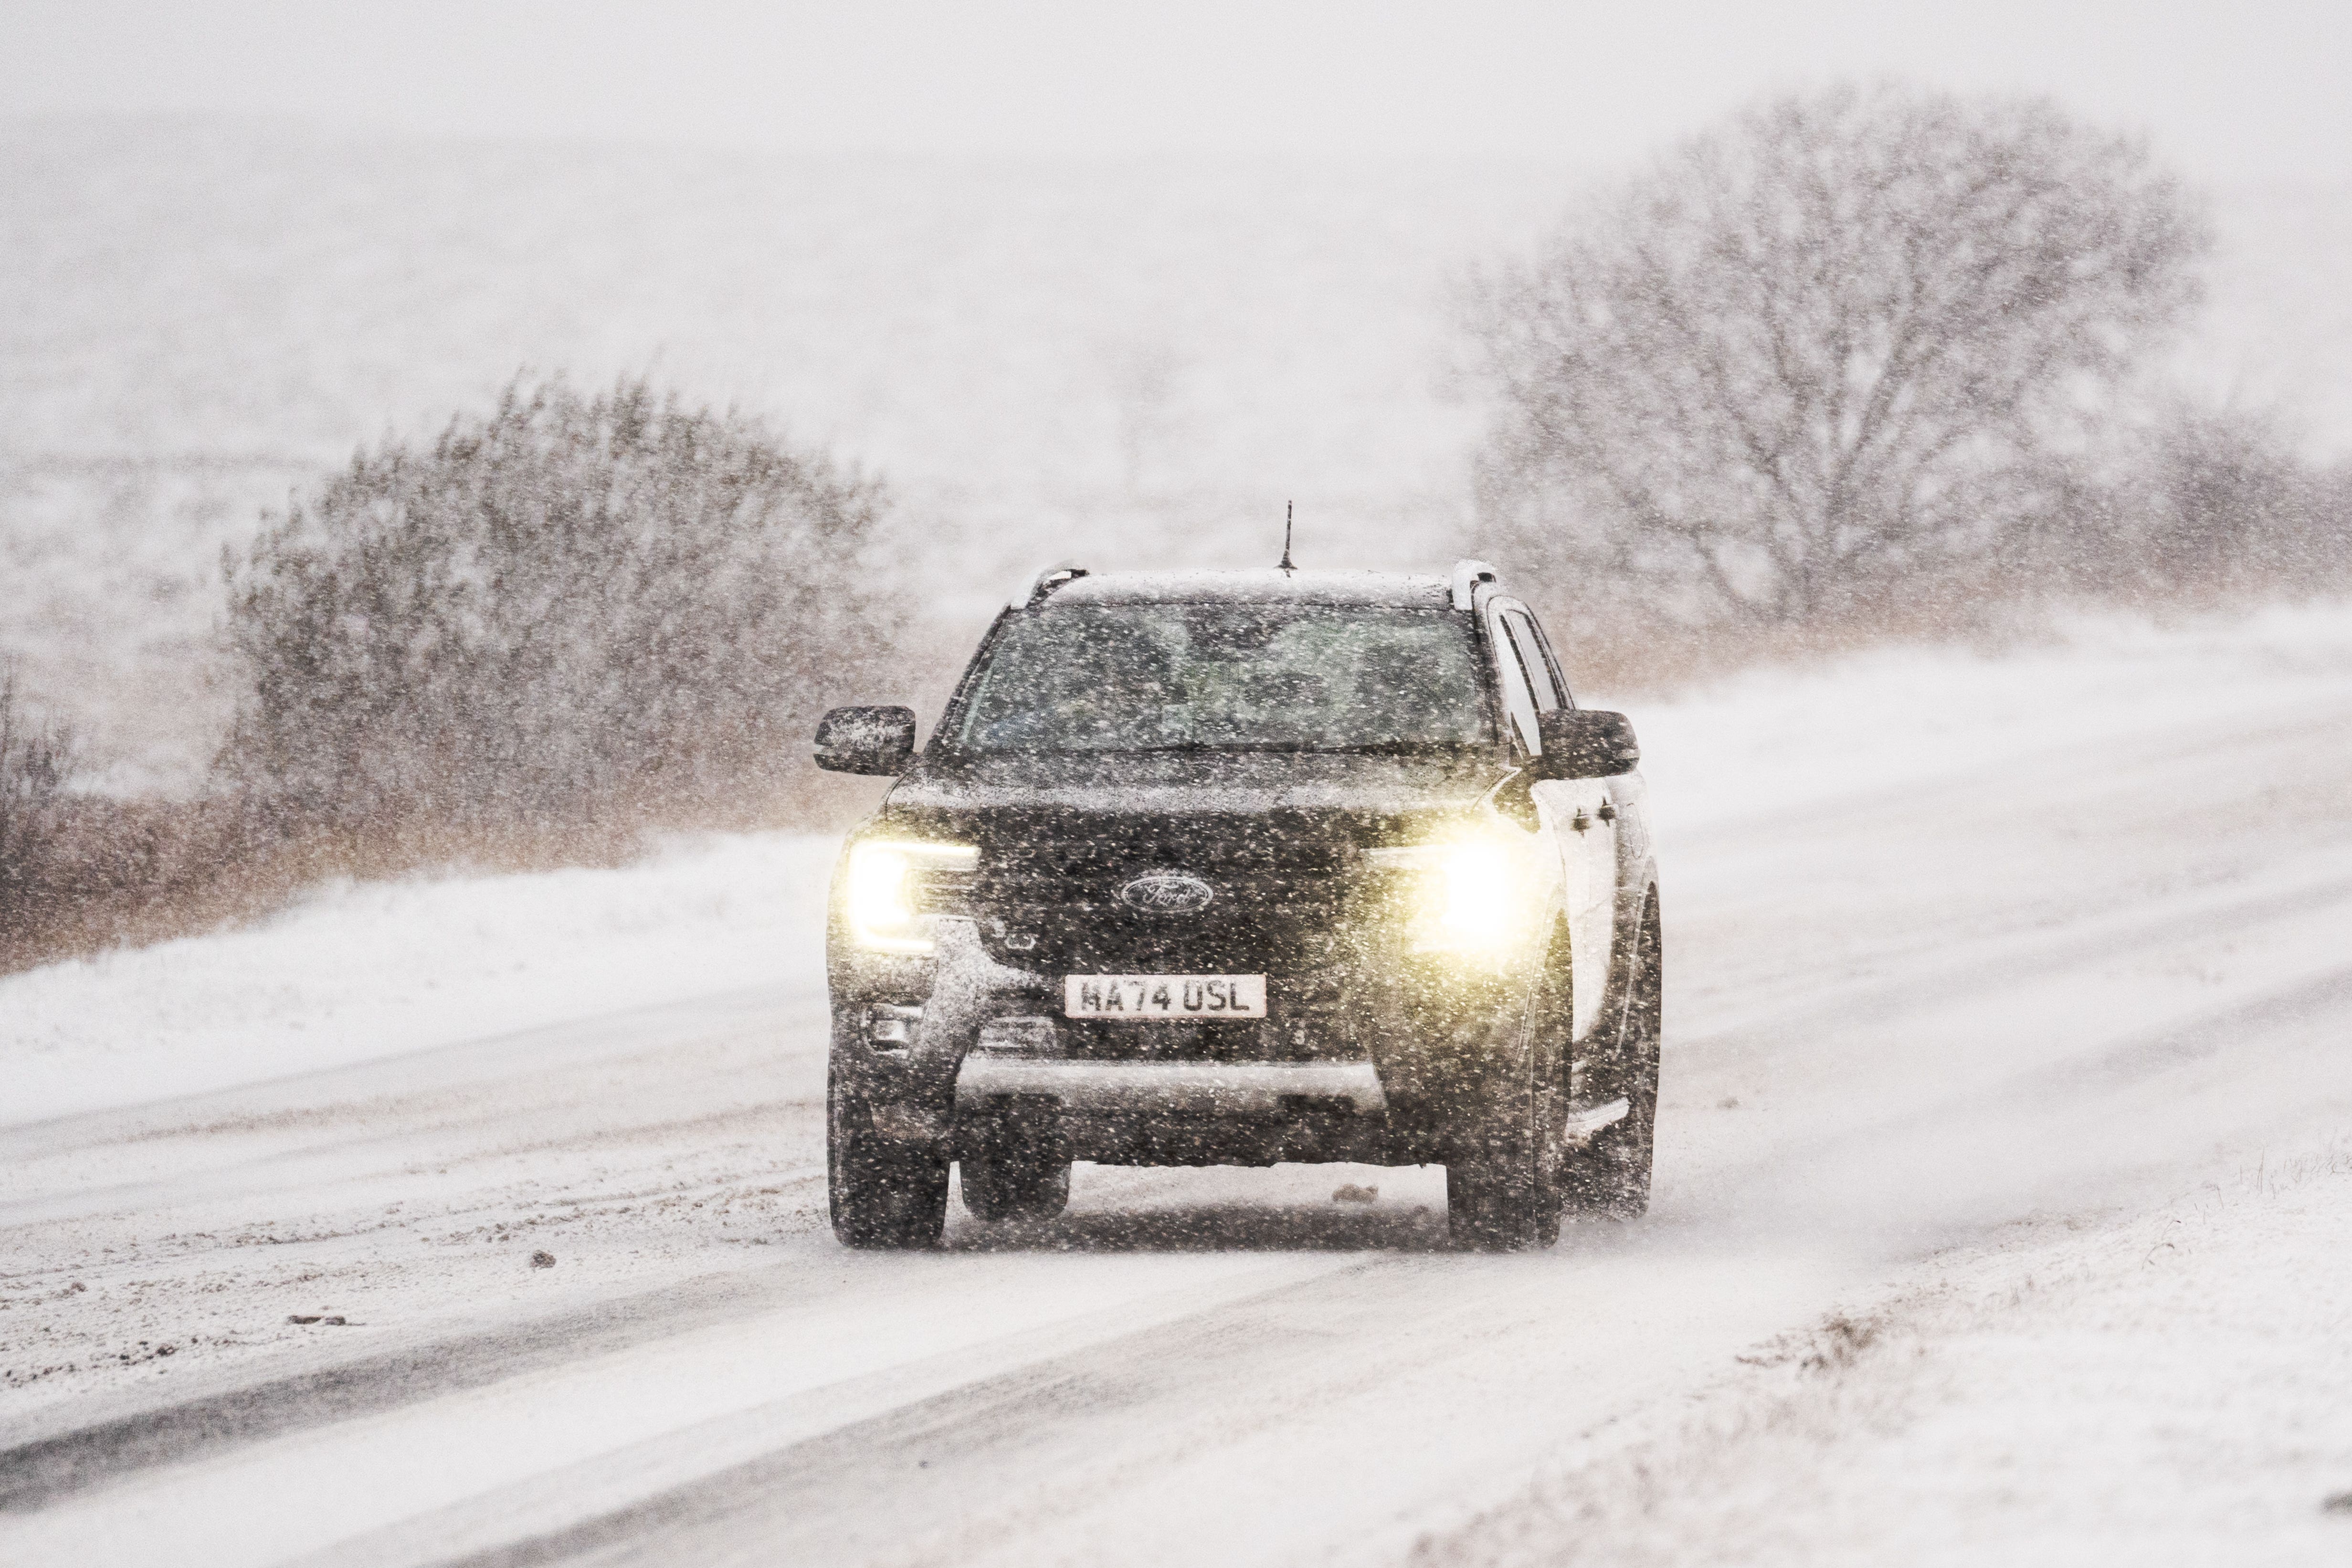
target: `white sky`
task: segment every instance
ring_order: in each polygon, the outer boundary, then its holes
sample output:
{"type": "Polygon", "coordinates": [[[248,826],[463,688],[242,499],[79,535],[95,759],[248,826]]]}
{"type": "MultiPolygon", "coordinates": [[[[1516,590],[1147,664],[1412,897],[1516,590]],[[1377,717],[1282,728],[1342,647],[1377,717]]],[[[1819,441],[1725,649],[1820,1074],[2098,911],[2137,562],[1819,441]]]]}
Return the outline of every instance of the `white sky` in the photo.
{"type": "Polygon", "coordinates": [[[1199,153],[1518,155],[1585,163],[1617,163],[1703,123],[1761,89],[1843,76],[1892,74],[1958,88],[2046,90],[2088,119],[2151,133],[2159,151],[2199,177],[2344,182],[2352,161],[2352,4],[2345,0],[2112,0],[2101,5],[1986,0],[1933,5],[1798,0],[1696,4],[1244,4],[1211,0],[1157,5],[866,0],[826,5],[603,0],[313,0],[198,5],[181,0],[10,0],[0,24],[0,102],[12,113],[213,111],[425,133],[663,141],[789,151],[871,150],[1025,156],[1199,153]]]}

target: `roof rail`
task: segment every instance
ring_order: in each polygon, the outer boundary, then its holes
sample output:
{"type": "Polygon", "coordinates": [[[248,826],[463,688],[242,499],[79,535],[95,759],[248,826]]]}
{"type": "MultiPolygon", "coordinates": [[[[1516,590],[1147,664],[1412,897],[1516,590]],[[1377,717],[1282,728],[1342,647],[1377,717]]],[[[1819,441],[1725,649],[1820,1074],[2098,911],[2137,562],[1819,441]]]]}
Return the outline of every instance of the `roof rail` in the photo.
{"type": "Polygon", "coordinates": [[[1468,611],[1474,608],[1477,585],[1482,582],[1492,583],[1498,581],[1498,575],[1492,566],[1482,560],[1465,559],[1457,561],[1453,570],[1451,580],[1451,603],[1455,611],[1468,611]]]}
{"type": "Polygon", "coordinates": [[[1045,568],[1034,574],[1008,601],[1008,608],[1020,609],[1037,602],[1066,581],[1088,575],[1088,570],[1073,560],[1066,559],[1045,568]]]}

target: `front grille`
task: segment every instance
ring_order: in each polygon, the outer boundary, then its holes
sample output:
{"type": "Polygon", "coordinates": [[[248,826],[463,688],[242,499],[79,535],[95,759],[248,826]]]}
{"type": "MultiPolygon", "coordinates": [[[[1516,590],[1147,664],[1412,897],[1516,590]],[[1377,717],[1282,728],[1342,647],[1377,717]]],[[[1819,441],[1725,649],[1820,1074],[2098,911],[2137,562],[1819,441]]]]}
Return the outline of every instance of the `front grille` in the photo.
{"type": "Polygon", "coordinates": [[[1003,948],[1003,958],[1028,967],[1073,972],[1213,974],[1250,973],[1293,974],[1327,967],[1337,960],[1342,944],[1343,909],[1335,899],[1263,899],[1221,888],[1217,906],[1189,915],[1141,915],[1109,899],[1059,903],[1008,898],[978,901],[992,946],[1003,948]]]}
{"type": "Polygon", "coordinates": [[[1034,969],[1069,972],[1298,974],[1328,967],[1342,956],[1356,900],[1358,849],[1347,837],[1276,817],[1138,818],[1105,816],[1006,822],[984,851],[967,897],[992,953],[1002,961],[1034,969]],[[1139,876],[1181,873],[1208,883],[1214,895],[1205,908],[1185,913],[1148,913],[1121,903],[1120,891],[1139,876]]]}

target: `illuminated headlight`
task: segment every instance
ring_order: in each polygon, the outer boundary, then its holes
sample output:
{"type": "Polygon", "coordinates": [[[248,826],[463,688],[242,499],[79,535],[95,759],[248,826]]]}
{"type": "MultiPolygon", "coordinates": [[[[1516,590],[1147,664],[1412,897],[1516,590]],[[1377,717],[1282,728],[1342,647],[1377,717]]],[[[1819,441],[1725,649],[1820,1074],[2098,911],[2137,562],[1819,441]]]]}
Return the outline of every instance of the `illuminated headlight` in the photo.
{"type": "Polygon", "coordinates": [[[935,917],[917,907],[916,888],[933,874],[967,875],[976,868],[978,852],[974,847],[940,843],[877,840],[858,843],[851,852],[845,887],[845,917],[853,938],[868,948],[902,955],[928,955],[936,948],[931,928],[935,917]]]}
{"type": "Polygon", "coordinates": [[[1536,926],[1538,888],[1526,849],[1476,835],[1418,845],[1370,851],[1372,862],[1413,873],[1408,913],[1414,947],[1504,957],[1522,945],[1536,926]]]}

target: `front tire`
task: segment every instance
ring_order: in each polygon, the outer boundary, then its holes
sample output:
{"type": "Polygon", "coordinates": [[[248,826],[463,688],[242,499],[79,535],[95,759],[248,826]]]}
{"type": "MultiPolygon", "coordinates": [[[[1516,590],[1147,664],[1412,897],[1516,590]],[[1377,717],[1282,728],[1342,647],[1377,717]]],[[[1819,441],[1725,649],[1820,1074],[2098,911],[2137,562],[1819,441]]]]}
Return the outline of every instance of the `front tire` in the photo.
{"type": "Polygon", "coordinates": [[[1455,1243],[1486,1251],[1549,1248],[1559,1238],[1562,1208],[1560,1169],[1567,1094],[1567,1052],[1570,1026],[1565,941],[1555,941],[1528,1000],[1505,1062],[1485,1089],[1475,1131],[1446,1165],[1449,1228],[1455,1243]]]}
{"type": "Polygon", "coordinates": [[[872,1125],[872,1107],[845,1083],[837,1064],[829,1070],[827,1091],[827,1159],[829,1210],[835,1236],[847,1246],[871,1249],[913,1249],[936,1246],[942,1235],[949,1188],[949,1163],[928,1145],[909,1145],[882,1137],[872,1125]]]}

